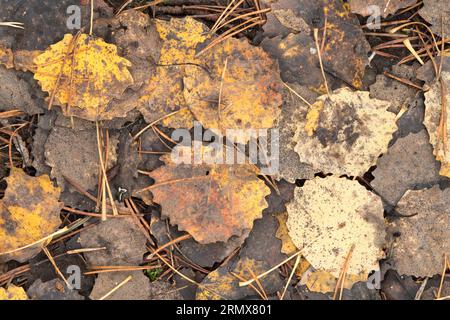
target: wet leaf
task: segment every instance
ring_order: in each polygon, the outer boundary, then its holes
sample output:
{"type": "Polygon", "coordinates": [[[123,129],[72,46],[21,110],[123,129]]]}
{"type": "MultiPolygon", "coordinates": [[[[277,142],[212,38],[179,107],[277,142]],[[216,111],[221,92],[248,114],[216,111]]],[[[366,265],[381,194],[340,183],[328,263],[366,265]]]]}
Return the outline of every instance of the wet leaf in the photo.
{"type": "MultiPolygon", "coordinates": [[[[58,227],[61,223],[59,215],[64,204],[58,201],[60,194],[60,189],[54,187],[48,176],[33,177],[26,175],[24,171],[13,167],[9,176],[6,180],[8,185],[4,198],[0,200],[0,253],[6,253],[34,243],[52,234],[58,227]]],[[[0,259],[5,261],[12,259],[19,261],[25,261],[32,257],[40,251],[39,245],[38,245],[8,254],[1,254],[0,259]]]]}
{"type": "Polygon", "coordinates": [[[27,295],[22,287],[15,287],[17,286],[10,284],[7,289],[3,288],[0,287],[0,300],[28,300],[28,296],[27,295]]]}
{"type": "MultiPolygon", "coordinates": [[[[162,215],[170,218],[171,223],[178,225],[178,230],[189,232],[197,242],[204,244],[220,241],[226,242],[231,236],[240,236],[252,228],[254,220],[262,216],[262,210],[267,207],[265,198],[270,192],[269,188],[258,178],[254,167],[250,165],[200,164],[175,164],[169,155],[161,157],[165,165],[151,172],[150,177],[154,179],[155,183],[150,189],[156,203],[160,204],[162,208],[162,215]]],[[[200,151],[204,158],[212,150],[207,148],[200,151]]],[[[191,150],[181,148],[184,152],[192,158],[191,150]]]]}
{"type": "Polygon", "coordinates": [[[88,228],[80,233],[79,241],[83,248],[99,248],[106,247],[106,250],[99,250],[85,253],[88,264],[92,266],[120,266],[127,265],[136,266],[143,262],[143,256],[146,251],[146,244],[147,240],[138,227],[131,218],[111,218],[92,227],[88,228]]]}
{"type": "Polygon", "coordinates": [[[416,0],[350,0],[349,3],[351,11],[355,13],[359,14],[363,16],[376,16],[377,13],[384,17],[395,13],[399,10],[410,6],[416,3],[416,0]],[[376,10],[373,6],[377,6],[376,10]]]}
{"type": "Polygon", "coordinates": [[[394,228],[393,232],[399,234],[394,247],[392,256],[394,267],[401,274],[411,275],[423,277],[427,276],[431,276],[442,273],[443,261],[443,254],[450,255],[450,243],[448,240],[450,236],[450,207],[449,203],[450,195],[450,189],[440,190],[439,186],[434,186],[433,188],[425,190],[410,191],[405,194],[399,202],[396,208],[397,212],[402,215],[407,217],[397,219],[393,224],[394,228]]]}
{"type": "MultiPolygon", "coordinates": [[[[425,93],[425,105],[426,103],[424,123],[430,136],[430,142],[434,148],[434,154],[437,160],[441,162],[440,174],[450,178],[450,150],[448,150],[448,146],[443,143],[444,140],[450,140],[450,130],[447,130],[441,134],[437,135],[440,127],[442,104],[442,93],[440,81],[436,81],[431,87],[429,91],[425,93]]],[[[447,106],[450,102],[450,72],[442,72],[441,76],[444,83],[446,95],[445,98],[447,106]]],[[[450,117],[447,111],[446,118],[442,120],[446,123],[448,129],[450,122],[450,117]]]]}
{"type": "Polygon", "coordinates": [[[384,153],[387,149],[388,144],[397,128],[394,114],[387,111],[389,104],[384,101],[369,98],[369,93],[361,91],[354,92],[348,89],[344,88],[335,91],[329,98],[325,95],[318,98],[309,110],[305,118],[298,123],[295,139],[297,143],[294,150],[300,155],[300,161],[308,164],[313,167],[315,172],[333,173],[342,175],[361,176],[371,167],[375,164],[380,154],[384,153]]]}
{"type": "Polygon", "coordinates": [[[316,270],[324,270],[338,277],[351,247],[355,245],[348,267],[348,275],[366,275],[372,270],[378,270],[378,260],[382,258],[384,254],[382,250],[385,238],[383,211],[381,199],[368,191],[357,182],[333,176],[325,178],[316,178],[305,183],[304,187],[296,189],[294,200],[287,205],[288,218],[287,225],[292,240],[297,248],[304,248],[304,256],[316,270]]]}
{"type": "Polygon", "coordinates": [[[113,110],[118,113],[109,112],[107,105],[114,98],[120,98],[126,89],[133,84],[133,79],[128,69],[132,65],[129,61],[119,56],[115,45],[107,43],[100,38],[95,38],[85,34],[82,34],[77,38],[67,33],[61,41],[53,45],[33,60],[36,66],[35,79],[39,81],[43,91],[48,92],[50,96],[54,93],[54,103],[61,106],[69,105],[63,109],[64,113],[69,116],[74,116],[93,121],[109,119],[119,116],[123,116],[130,110],[113,110]],[[59,75],[60,79],[58,84],[59,75]]]}

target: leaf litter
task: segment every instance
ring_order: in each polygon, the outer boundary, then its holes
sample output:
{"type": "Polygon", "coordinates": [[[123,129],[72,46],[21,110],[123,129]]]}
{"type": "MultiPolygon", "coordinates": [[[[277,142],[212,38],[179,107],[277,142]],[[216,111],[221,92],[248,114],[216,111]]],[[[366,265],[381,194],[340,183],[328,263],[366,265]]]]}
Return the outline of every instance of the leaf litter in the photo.
{"type": "MultiPolygon", "coordinates": [[[[208,0],[190,10],[172,3],[139,10],[126,10],[95,0],[92,21],[89,3],[81,3],[83,31],[67,30],[64,19],[54,13],[67,5],[67,1],[22,6],[16,1],[5,1],[0,20],[22,22],[26,32],[9,24],[0,26],[0,79],[0,136],[1,182],[0,249],[0,299],[137,299],[356,299],[441,298],[448,294],[443,257],[448,254],[448,154],[447,145],[448,58],[441,61],[442,37],[448,34],[439,1],[351,1],[325,0],[316,2],[287,0],[248,2],[213,10],[218,15],[204,15],[208,0]],[[279,169],[274,176],[264,176],[255,164],[222,164],[206,143],[195,151],[211,162],[194,163],[192,149],[173,140],[174,129],[191,130],[195,120],[215,133],[225,129],[279,129],[279,169]],[[73,262],[83,269],[82,290],[68,290],[66,267],[73,262]],[[368,29],[369,5],[380,6],[381,30],[368,29]],[[380,288],[371,290],[369,285],[381,267],[380,288]],[[176,164],[171,156],[182,153],[188,163],[176,164]],[[394,27],[407,21],[415,24],[394,27]]],[[[242,148],[250,139],[245,135],[236,148],[242,148]]]]}

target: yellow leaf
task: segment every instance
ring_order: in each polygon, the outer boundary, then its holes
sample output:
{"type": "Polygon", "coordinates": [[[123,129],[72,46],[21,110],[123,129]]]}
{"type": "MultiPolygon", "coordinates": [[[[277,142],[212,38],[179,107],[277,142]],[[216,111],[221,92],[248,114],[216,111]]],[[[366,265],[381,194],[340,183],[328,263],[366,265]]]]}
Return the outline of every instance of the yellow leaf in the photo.
{"type": "Polygon", "coordinates": [[[108,103],[114,98],[119,98],[129,86],[133,84],[133,79],[128,69],[131,65],[129,61],[119,56],[115,45],[107,43],[101,39],[92,37],[86,34],[82,34],[77,38],[67,33],[61,41],[53,45],[34,59],[36,69],[34,78],[39,81],[42,89],[55,97],[54,104],[62,106],[69,105],[63,109],[66,115],[79,117],[92,121],[110,119],[115,117],[114,113],[108,111],[108,103]]]}
{"type": "Polygon", "coordinates": [[[335,277],[339,276],[351,247],[355,245],[348,267],[348,275],[366,275],[372,270],[378,270],[378,262],[384,255],[383,248],[385,240],[385,226],[383,214],[384,209],[380,198],[368,191],[356,181],[352,181],[345,178],[340,178],[333,176],[325,178],[317,178],[307,181],[302,188],[296,188],[294,198],[287,206],[288,217],[287,224],[291,238],[297,248],[303,248],[303,255],[315,269],[327,271],[335,277]]]}
{"type": "Polygon", "coordinates": [[[10,253],[10,252],[34,243],[53,233],[61,223],[59,215],[64,203],[58,202],[60,194],[60,189],[53,186],[52,182],[47,175],[36,177],[27,176],[22,169],[13,168],[10,175],[6,180],[8,185],[4,198],[0,200],[0,261],[5,261],[12,259],[19,261],[24,261],[30,258],[40,251],[39,245],[10,253]]]}
{"type": "MultiPolygon", "coordinates": [[[[326,293],[334,292],[336,288],[337,284],[338,278],[327,272],[322,270],[317,271],[309,272],[305,273],[305,278],[306,285],[310,291],[326,293]]],[[[353,285],[357,282],[366,281],[368,276],[367,274],[363,274],[359,275],[349,275],[345,277],[344,285],[343,288],[347,289],[351,289],[353,285]]]]}
{"type": "Polygon", "coordinates": [[[22,287],[17,287],[13,285],[9,285],[7,289],[1,288],[0,286],[0,300],[28,300],[28,297],[22,287]]]}

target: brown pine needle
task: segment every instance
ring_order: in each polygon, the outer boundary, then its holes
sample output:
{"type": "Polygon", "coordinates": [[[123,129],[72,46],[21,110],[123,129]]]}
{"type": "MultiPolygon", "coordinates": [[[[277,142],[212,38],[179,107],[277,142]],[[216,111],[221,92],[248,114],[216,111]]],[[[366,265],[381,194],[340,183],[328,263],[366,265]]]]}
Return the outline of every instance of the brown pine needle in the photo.
{"type": "Polygon", "coordinates": [[[339,300],[342,300],[342,296],[345,282],[345,278],[348,270],[349,264],[355,245],[353,244],[350,249],[348,254],[345,260],[344,265],[342,269],[336,285],[335,291],[333,296],[333,300],[336,300],[338,291],[340,292],[339,295],[339,300]]]}
{"type": "Polygon", "coordinates": [[[448,254],[444,253],[444,265],[440,281],[440,283],[437,295],[437,299],[441,298],[442,290],[444,282],[446,272],[447,268],[447,255],[448,254]]]}
{"type": "Polygon", "coordinates": [[[314,38],[316,46],[316,48],[319,60],[320,67],[326,90],[329,97],[331,96],[327,81],[326,75],[324,69],[322,59],[322,53],[319,45],[318,34],[318,30],[316,27],[314,30],[314,38]]]}

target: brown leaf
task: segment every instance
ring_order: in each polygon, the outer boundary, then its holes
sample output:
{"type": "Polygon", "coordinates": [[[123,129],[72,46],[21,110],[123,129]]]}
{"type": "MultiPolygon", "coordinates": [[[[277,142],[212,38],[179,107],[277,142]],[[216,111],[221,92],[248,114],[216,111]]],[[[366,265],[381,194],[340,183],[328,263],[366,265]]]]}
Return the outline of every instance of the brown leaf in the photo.
{"type": "Polygon", "coordinates": [[[399,202],[396,209],[399,214],[410,217],[400,218],[394,222],[394,232],[399,234],[394,247],[392,256],[394,267],[401,274],[411,275],[423,277],[436,275],[441,273],[444,264],[443,255],[450,256],[450,231],[449,227],[450,223],[450,189],[440,190],[439,186],[434,186],[433,188],[424,190],[410,191],[405,194],[399,202]]]}
{"type": "MultiPolygon", "coordinates": [[[[195,240],[203,244],[221,241],[225,242],[233,236],[240,236],[252,228],[254,220],[262,216],[262,210],[267,207],[265,198],[270,192],[269,188],[257,177],[257,173],[251,165],[200,164],[174,164],[169,155],[161,158],[167,164],[151,172],[150,176],[155,180],[155,184],[149,188],[154,197],[154,201],[162,206],[162,215],[169,217],[172,224],[178,225],[178,229],[189,232],[195,240]]],[[[187,154],[191,154],[191,150],[184,150],[187,154]]],[[[203,156],[208,154],[205,148],[203,156]]]]}

